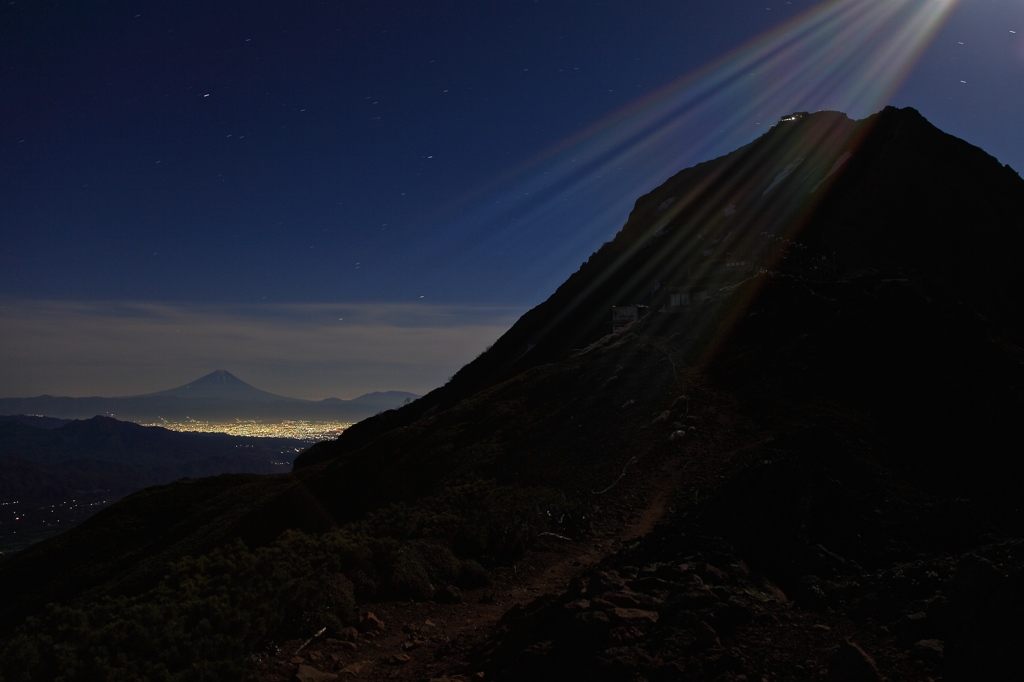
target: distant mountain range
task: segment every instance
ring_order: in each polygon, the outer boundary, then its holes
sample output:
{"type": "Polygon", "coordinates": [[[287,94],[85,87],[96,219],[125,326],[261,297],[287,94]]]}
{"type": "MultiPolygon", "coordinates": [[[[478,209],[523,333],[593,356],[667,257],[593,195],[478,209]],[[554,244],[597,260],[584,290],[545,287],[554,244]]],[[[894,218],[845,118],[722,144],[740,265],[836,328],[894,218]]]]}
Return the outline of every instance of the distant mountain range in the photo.
{"type": "Polygon", "coordinates": [[[0,398],[0,414],[33,414],[60,418],[83,419],[99,415],[130,421],[176,421],[190,418],[200,420],[251,419],[274,421],[289,419],[356,422],[385,410],[395,408],[418,397],[412,393],[397,391],[374,392],[349,400],[332,398],[316,401],[281,396],[254,387],[225,370],[218,370],[178,387],[153,393],[122,397],[63,397],[47,395],[27,398],[0,398]]]}
{"type": "Polygon", "coordinates": [[[289,472],[293,458],[309,444],[297,439],[235,436],[217,433],[186,433],[132,423],[101,416],[78,420],[18,415],[0,417],[0,504],[16,512],[17,523],[12,523],[9,515],[0,519],[0,554],[20,549],[37,540],[64,531],[132,491],[181,479],[228,474],[269,474],[289,472]]]}
{"type": "MultiPolygon", "coordinates": [[[[309,444],[296,439],[232,436],[228,434],[181,432],[98,416],[83,420],[63,420],[18,416],[0,416],[0,462],[18,460],[47,470],[62,481],[64,489],[59,494],[100,487],[118,496],[146,486],[165,483],[184,477],[210,476],[225,473],[282,473],[289,470],[291,459],[309,444]],[[83,471],[103,474],[87,485],[81,481],[83,471]],[[112,476],[100,471],[112,467],[121,473],[112,476]]],[[[34,489],[8,477],[9,470],[4,466],[0,478],[0,500],[29,499],[51,500],[54,496],[45,494],[39,497],[34,489]]]]}

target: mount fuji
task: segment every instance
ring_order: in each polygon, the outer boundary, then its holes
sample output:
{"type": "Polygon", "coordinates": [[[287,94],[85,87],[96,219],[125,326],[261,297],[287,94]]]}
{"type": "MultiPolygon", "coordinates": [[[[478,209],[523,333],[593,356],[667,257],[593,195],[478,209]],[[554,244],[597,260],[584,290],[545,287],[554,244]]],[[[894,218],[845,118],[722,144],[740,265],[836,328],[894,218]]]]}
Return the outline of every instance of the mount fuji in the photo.
{"type": "Polygon", "coordinates": [[[289,402],[314,402],[279,395],[259,389],[240,379],[226,370],[218,369],[200,378],[173,389],[169,389],[136,397],[162,397],[196,399],[207,399],[270,402],[284,401],[289,402]]]}
{"type": "Polygon", "coordinates": [[[80,419],[101,415],[115,417],[122,420],[143,422],[189,418],[203,420],[232,419],[255,419],[269,421],[289,419],[324,420],[355,422],[417,398],[415,394],[398,391],[374,392],[349,400],[334,398],[315,401],[282,396],[254,387],[226,370],[220,369],[178,387],[141,395],[118,397],[62,397],[46,395],[28,398],[0,398],[0,414],[32,414],[63,418],[80,419]]]}

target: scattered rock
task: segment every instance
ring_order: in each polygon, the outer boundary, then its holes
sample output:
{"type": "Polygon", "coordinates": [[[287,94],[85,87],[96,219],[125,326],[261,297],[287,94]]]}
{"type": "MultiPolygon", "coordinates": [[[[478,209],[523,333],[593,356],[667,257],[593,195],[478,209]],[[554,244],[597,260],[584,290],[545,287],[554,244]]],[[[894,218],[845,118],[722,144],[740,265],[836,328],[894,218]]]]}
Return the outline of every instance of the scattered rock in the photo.
{"type": "Polygon", "coordinates": [[[917,612],[905,615],[898,625],[897,630],[904,642],[911,642],[924,639],[929,625],[926,612],[917,612]]]}
{"type": "Polygon", "coordinates": [[[728,574],[724,571],[713,565],[705,562],[701,567],[698,568],[698,573],[702,578],[706,582],[713,585],[721,585],[730,582],[728,574]]]}
{"type": "Polygon", "coordinates": [[[359,632],[355,627],[349,626],[340,629],[337,635],[337,640],[345,642],[354,642],[358,641],[360,637],[359,632]]]}
{"type": "Polygon", "coordinates": [[[641,648],[634,646],[621,646],[607,649],[601,657],[601,662],[613,671],[624,671],[640,669],[649,669],[653,667],[654,662],[650,654],[641,648]]]}
{"type": "Polygon", "coordinates": [[[409,651],[414,650],[423,646],[426,642],[420,639],[411,639],[404,642],[403,641],[402,648],[405,651],[409,651]]]}
{"type": "Polygon", "coordinates": [[[360,633],[378,633],[385,630],[385,625],[376,615],[371,612],[363,612],[359,616],[357,628],[360,633]]]}
{"type": "Polygon", "coordinates": [[[338,674],[323,672],[309,665],[304,664],[299,666],[298,670],[295,675],[296,682],[328,682],[339,678],[338,674]]]}
{"type": "Polygon", "coordinates": [[[624,579],[615,572],[609,571],[597,571],[592,574],[587,582],[586,592],[589,597],[600,595],[613,590],[621,590],[626,587],[626,583],[624,579]]]}
{"type": "Polygon", "coordinates": [[[638,593],[628,588],[624,591],[603,594],[600,598],[596,599],[594,603],[601,602],[613,606],[627,608],[641,608],[652,609],[656,606],[657,600],[646,594],[638,593]]]}
{"type": "Polygon", "coordinates": [[[641,626],[645,624],[650,624],[657,623],[659,615],[656,611],[652,611],[633,608],[614,607],[611,612],[616,618],[632,625],[641,626]]]}
{"type": "Polygon", "coordinates": [[[392,665],[403,665],[411,661],[411,657],[405,653],[400,653],[392,656],[389,660],[392,665]]]}
{"type": "Polygon", "coordinates": [[[445,604],[457,604],[463,602],[463,598],[462,591],[457,587],[450,585],[443,585],[435,590],[434,597],[434,601],[445,604]]]}
{"type": "Polygon", "coordinates": [[[348,665],[341,669],[341,674],[355,676],[366,674],[372,667],[372,662],[368,661],[357,661],[348,665]]]}
{"type": "Polygon", "coordinates": [[[644,632],[637,627],[628,625],[613,628],[608,634],[608,640],[612,643],[617,644],[621,644],[640,639],[644,636],[644,632]]]}
{"type": "Polygon", "coordinates": [[[914,644],[912,652],[915,659],[930,663],[940,663],[944,657],[945,646],[943,641],[936,639],[923,639],[914,644]]]}
{"type": "Polygon", "coordinates": [[[575,633],[582,639],[595,640],[602,640],[611,629],[611,623],[608,614],[603,611],[585,611],[576,615],[576,619],[582,627],[579,632],[575,633]]]}
{"type": "Polygon", "coordinates": [[[874,659],[870,656],[857,644],[848,640],[842,644],[829,656],[827,674],[826,678],[827,682],[882,682],[874,659]]]}
{"type": "Polygon", "coordinates": [[[709,588],[704,586],[690,588],[675,596],[670,599],[670,607],[674,609],[697,610],[711,606],[719,601],[718,596],[709,588]]]}
{"type": "Polygon", "coordinates": [[[751,609],[735,596],[731,596],[726,601],[715,604],[710,610],[710,619],[716,629],[726,632],[731,632],[751,622],[753,615],[751,609]]]}

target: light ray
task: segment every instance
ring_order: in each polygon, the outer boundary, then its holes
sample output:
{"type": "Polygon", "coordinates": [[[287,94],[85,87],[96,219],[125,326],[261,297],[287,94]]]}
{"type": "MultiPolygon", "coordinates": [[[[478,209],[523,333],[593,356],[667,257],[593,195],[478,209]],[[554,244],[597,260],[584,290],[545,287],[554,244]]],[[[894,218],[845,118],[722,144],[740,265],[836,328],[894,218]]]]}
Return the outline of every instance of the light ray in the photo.
{"type": "Polygon", "coordinates": [[[683,167],[725,153],[755,138],[781,115],[794,111],[841,110],[856,118],[882,109],[957,3],[953,0],[837,0],[820,4],[788,22],[598,122],[500,179],[507,189],[494,202],[468,213],[454,231],[455,239],[476,245],[460,256],[470,264],[527,234],[537,240],[538,254],[531,267],[540,278],[528,277],[545,293],[564,279],[564,263],[578,262],[583,251],[597,239],[610,237],[624,222],[630,202],[683,167]]]}

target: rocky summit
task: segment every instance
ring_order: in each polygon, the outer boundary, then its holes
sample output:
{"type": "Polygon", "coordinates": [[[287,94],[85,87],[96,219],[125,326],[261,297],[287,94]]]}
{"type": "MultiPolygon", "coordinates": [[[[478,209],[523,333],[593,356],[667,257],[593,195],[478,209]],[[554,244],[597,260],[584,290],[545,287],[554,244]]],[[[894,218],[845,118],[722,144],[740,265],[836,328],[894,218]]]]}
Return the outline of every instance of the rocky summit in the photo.
{"type": "Polygon", "coordinates": [[[937,130],[914,110],[889,108],[860,122],[834,112],[792,113],[757,140],[727,156],[686,169],[638,201],[623,230],[482,355],[424,398],[373,417],[301,455],[291,475],[194,479],[136,493],[76,529],[0,564],[2,671],[7,679],[196,679],[329,680],[438,679],[805,680],[986,679],[1019,675],[1018,616],[1024,604],[1020,418],[1024,411],[1020,260],[1024,181],[981,150],[937,130]]]}

